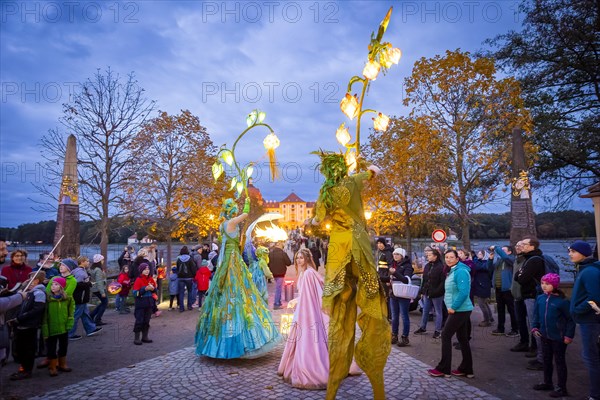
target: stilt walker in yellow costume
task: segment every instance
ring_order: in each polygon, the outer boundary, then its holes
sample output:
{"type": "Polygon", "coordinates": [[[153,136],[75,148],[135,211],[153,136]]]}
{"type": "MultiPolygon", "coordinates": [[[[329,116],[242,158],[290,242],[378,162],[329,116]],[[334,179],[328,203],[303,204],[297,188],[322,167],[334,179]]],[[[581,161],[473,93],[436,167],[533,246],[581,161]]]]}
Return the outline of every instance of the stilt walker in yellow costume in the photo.
{"type": "Polygon", "coordinates": [[[321,172],[325,178],[316,207],[316,213],[312,223],[317,224],[328,218],[331,224],[330,240],[323,297],[323,309],[330,317],[328,342],[330,365],[326,399],[333,400],[343,379],[348,375],[353,356],[358,365],[367,374],[373,389],[373,398],[378,399],[385,399],[383,372],[391,347],[391,331],[387,317],[387,310],[384,290],[379,281],[367,231],[361,195],[364,181],[376,175],[380,170],[374,166],[368,166],[367,171],[350,176],[343,155],[338,153],[321,153],[321,172]],[[357,320],[362,334],[355,347],[355,327],[357,320]],[[357,307],[361,308],[357,319],[357,307]]]}

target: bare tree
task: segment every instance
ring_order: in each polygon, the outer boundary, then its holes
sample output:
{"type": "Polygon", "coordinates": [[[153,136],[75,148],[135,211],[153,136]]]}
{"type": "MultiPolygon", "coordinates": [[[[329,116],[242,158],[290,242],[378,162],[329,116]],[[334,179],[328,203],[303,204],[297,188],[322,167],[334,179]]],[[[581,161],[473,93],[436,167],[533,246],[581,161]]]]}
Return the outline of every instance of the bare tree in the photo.
{"type": "Polygon", "coordinates": [[[167,241],[167,265],[171,264],[171,244],[174,237],[182,238],[190,234],[197,234],[200,228],[210,229],[216,226],[220,198],[217,192],[225,189],[224,182],[216,185],[212,182],[211,165],[215,162],[216,150],[205,127],[201,125],[198,117],[193,115],[189,110],[183,110],[177,116],[160,111],[158,117],[148,121],[136,135],[130,146],[134,160],[127,168],[127,184],[125,208],[139,222],[151,225],[150,232],[156,238],[167,241]]]}
{"type": "MultiPolygon", "coordinates": [[[[106,258],[107,252],[110,217],[123,216],[122,208],[124,189],[126,182],[124,170],[133,161],[128,147],[132,139],[141,128],[154,108],[155,102],[147,99],[143,89],[138,86],[133,71],[124,80],[109,68],[103,72],[98,69],[94,76],[82,84],[81,90],[76,93],[70,103],[63,104],[63,115],[59,120],[63,129],[58,128],[52,129],[41,139],[42,149],[42,157],[47,160],[47,186],[37,185],[38,191],[47,198],[56,199],[55,189],[60,185],[60,162],[64,157],[66,138],[69,134],[74,134],[77,140],[80,214],[96,222],[101,238],[101,252],[106,258]]],[[[57,205],[56,200],[53,204],[49,202],[41,203],[41,207],[46,210],[57,205]]]]}

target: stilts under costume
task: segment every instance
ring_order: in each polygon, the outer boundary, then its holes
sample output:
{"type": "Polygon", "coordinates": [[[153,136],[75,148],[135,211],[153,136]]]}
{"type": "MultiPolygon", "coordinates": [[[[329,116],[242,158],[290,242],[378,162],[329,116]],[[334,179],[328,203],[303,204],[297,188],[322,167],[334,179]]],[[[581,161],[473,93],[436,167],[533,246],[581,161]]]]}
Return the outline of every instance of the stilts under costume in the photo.
{"type": "Polygon", "coordinates": [[[330,367],[326,399],[334,400],[341,381],[348,375],[353,355],[358,365],[367,375],[371,383],[375,400],[385,398],[383,372],[391,347],[391,331],[387,316],[387,310],[384,290],[379,281],[367,231],[361,195],[364,180],[369,179],[376,173],[372,170],[349,177],[343,154],[321,152],[321,171],[325,177],[316,206],[315,223],[322,221],[328,216],[331,221],[331,229],[329,250],[327,259],[325,283],[323,293],[323,309],[330,317],[328,340],[330,367]],[[355,325],[357,321],[362,333],[361,337],[355,347],[355,325]],[[357,319],[357,305],[361,309],[357,319]]]}
{"type": "MultiPolygon", "coordinates": [[[[244,358],[253,358],[261,356],[278,344],[281,339],[265,302],[264,302],[240,253],[239,228],[237,224],[234,232],[229,233],[225,230],[230,220],[238,211],[233,199],[229,199],[224,202],[222,215],[226,220],[221,224],[220,231],[222,238],[221,252],[218,259],[218,265],[198,321],[195,340],[196,346],[196,354],[221,359],[244,358]]],[[[247,214],[249,210],[249,201],[243,211],[247,214]]]]}

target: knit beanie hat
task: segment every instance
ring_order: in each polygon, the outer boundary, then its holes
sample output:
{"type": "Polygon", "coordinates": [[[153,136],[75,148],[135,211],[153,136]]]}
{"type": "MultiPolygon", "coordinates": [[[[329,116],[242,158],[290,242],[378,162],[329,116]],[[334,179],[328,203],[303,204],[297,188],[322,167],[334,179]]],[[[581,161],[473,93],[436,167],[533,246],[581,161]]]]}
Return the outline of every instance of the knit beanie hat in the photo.
{"type": "Polygon", "coordinates": [[[544,275],[541,279],[542,282],[546,282],[548,284],[552,285],[554,289],[557,289],[560,283],[560,276],[557,274],[553,273],[549,273],[544,275]]]}
{"type": "Polygon", "coordinates": [[[77,261],[71,258],[69,258],[61,260],[61,263],[64,265],[71,271],[74,269],[78,268],[78,264],[77,261]]]}
{"type": "Polygon", "coordinates": [[[407,256],[406,255],[406,251],[404,249],[400,248],[396,248],[393,252],[393,254],[398,254],[402,256],[403,257],[407,256]]]}
{"type": "Polygon", "coordinates": [[[142,274],[143,271],[147,268],[149,268],[149,265],[146,263],[141,263],[138,268],[139,273],[142,274]]]}
{"type": "Polygon", "coordinates": [[[586,257],[588,257],[592,255],[592,249],[590,245],[588,243],[581,240],[579,240],[572,243],[569,247],[569,249],[573,250],[580,253],[581,254],[586,257]]]}
{"type": "Polygon", "coordinates": [[[62,277],[55,277],[53,280],[53,282],[55,282],[59,284],[63,289],[66,287],[66,279],[62,277]]]}
{"type": "Polygon", "coordinates": [[[104,260],[104,256],[103,256],[100,254],[95,254],[93,257],[93,263],[99,263],[104,260]]]}

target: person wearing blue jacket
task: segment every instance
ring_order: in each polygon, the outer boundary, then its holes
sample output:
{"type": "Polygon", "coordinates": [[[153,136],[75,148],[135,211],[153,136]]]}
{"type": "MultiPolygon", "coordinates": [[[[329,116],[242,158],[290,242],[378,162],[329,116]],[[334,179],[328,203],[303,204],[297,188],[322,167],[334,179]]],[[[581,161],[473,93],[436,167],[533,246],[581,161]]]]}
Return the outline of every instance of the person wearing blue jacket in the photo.
{"type": "Polygon", "coordinates": [[[437,377],[460,376],[470,378],[474,378],[472,356],[469,341],[469,323],[473,305],[469,297],[471,286],[470,268],[466,265],[459,261],[458,253],[454,250],[448,250],[445,254],[445,261],[449,271],[445,281],[445,289],[444,300],[449,315],[441,334],[442,344],[442,358],[436,367],[427,371],[430,376],[437,377]],[[452,358],[452,337],[456,334],[462,354],[462,361],[456,370],[451,370],[452,358]]]}
{"type": "Polygon", "coordinates": [[[511,330],[507,336],[518,336],[518,326],[515,311],[514,299],[511,290],[513,279],[513,270],[515,259],[512,246],[491,246],[488,262],[488,269],[492,274],[492,284],[495,289],[495,295],[497,304],[498,318],[498,322],[497,329],[492,331],[492,335],[505,336],[505,328],[506,310],[510,314],[511,330]]]}
{"type": "Polygon", "coordinates": [[[579,272],[575,281],[571,297],[570,311],[575,322],[579,324],[582,344],[582,357],[589,374],[590,389],[589,400],[600,400],[600,315],[595,312],[591,303],[600,306],[600,262],[592,257],[592,247],[587,243],[578,239],[569,248],[569,259],[574,263],[579,272]]]}
{"type": "Polygon", "coordinates": [[[564,293],[558,289],[560,278],[559,274],[549,273],[541,277],[541,286],[543,293],[536,298],[532,326],[532,334],[541,339],[543,359],[544,382],[533,386],[533,390],[553,390],[549,396],[554,398],[568,396],[566,385],[567,376],[566,353],[567,345],[573,341],[576,326],[569,311],[570,303],[565,297],[564,293]],[[553,360],[556,365],[557,375],[557,387],[553,387],[553,360]]]}
{"type": "Polygon", "coordinates": [[[494,321],[492,312],[487,300],[491,297],[491,275],[487,267],[487,254],[481,251],[477,254],[471,252],[474,265],[473,271],[474,270],[472,286],[472,292],[474,299],[481,309],[483,316],[483,321],[477,325],[481,327],[490,327],[494,321]]]}

